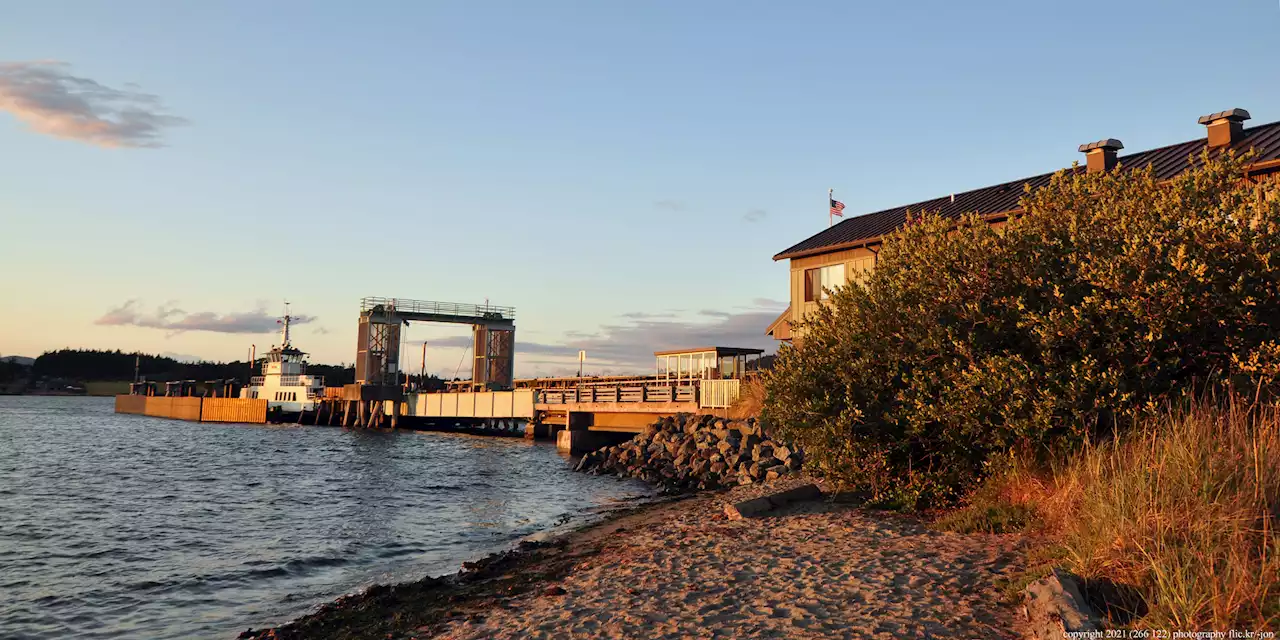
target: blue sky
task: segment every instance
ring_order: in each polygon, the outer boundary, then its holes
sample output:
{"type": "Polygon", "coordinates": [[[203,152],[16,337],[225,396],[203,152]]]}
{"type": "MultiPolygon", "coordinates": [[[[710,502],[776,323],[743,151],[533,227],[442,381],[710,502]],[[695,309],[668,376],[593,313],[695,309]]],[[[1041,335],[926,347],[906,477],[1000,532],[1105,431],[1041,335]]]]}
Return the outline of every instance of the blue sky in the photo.
{"type": "MultiPolygon", "coordinates": [[[[1255,124],[1280,120],[1280,8],[1274,0],[1075,2],[462,2],[21,2],[0,0],[0,65],[11,64],[8,103],[0,81],[0,352],[30,356],[64,346],[114,348],[230,360],[274,342],[271,333],[227,332],[264,326],[286,298],[313,321],[298,327],[295,341],[322,362],[352,361],[359,298],[385,296],[517,306],[518,375],[564,371],[580,347],[599,371],[646,370],[653,350],[705,343],[765,347],[764,327],[785,305],[788,269],[771,255],[825,227],[828,187],[856,214],[1052,170],[1078,160],[1077,144],[1115,136],[1132,152],[1204,135],[1196,117],[1235,106],[1251,110],[1255,124]],[[13,75],[33,69],[88,80],[143,100],[142,116],[105,132],[46,118],[14,100],[13,75]]],[[[409,341],[430,340],[427,368],[451,375],[462,357],[466,327],[411,327],[409,341]]]]}

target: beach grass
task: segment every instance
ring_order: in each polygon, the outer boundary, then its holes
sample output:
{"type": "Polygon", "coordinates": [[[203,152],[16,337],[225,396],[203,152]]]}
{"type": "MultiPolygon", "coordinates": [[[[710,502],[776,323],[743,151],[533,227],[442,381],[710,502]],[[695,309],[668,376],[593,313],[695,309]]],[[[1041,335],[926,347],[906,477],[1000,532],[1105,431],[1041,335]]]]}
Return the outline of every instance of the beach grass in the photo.
{"type": "Polygon", "coordinates": [[[1089,446],[1058,467],[1037,472],[1024,465],[990,480],[963,508],[938,518],[937,526],[962,531],[1022,530],[1043,536],[1048,563],[1032,562],[1030,572],[1043,571],[1048,565],[1063,566],[1086,578],[1086,584],[1109,585],[1133,596],[1124,603],[1107,602],[1112,622],[1133,626],[1205,630],[1275,629],[1280,623],[1280,413],[1275,406],[1258,407],[1236,398],[1223,402],[1206,402],[1160,412],[1123,438],[1089,446]]]}

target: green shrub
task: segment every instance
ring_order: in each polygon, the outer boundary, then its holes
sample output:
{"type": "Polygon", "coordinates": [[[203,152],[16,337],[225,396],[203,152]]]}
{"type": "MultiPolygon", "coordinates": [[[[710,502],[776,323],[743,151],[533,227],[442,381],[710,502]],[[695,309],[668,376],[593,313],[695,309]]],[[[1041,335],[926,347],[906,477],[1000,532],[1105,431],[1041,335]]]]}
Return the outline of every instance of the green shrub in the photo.
{"type": "Polygon", "coordinates": [[[782,350],[767,381],[763,418],[772,430],[804,447],[809,465],[848,488],[866,492],[877,501],[919,506],[949,502],[1015,457],[1038,456],[1120,428],[1166,393],[1231,375],[1257,382],[1280,371],[1280,183],[1244,181],[1244,158],[1213,160],[1204,157],[1199,167],[1163,184],[1149,170],[1056,176],[1050,185],[1023,197],[1024,215],[997,229],[972,216],[957,222],[921,215],[885,241],[869,279],[842,287],[800,326],[800,345],[782,350]]]}

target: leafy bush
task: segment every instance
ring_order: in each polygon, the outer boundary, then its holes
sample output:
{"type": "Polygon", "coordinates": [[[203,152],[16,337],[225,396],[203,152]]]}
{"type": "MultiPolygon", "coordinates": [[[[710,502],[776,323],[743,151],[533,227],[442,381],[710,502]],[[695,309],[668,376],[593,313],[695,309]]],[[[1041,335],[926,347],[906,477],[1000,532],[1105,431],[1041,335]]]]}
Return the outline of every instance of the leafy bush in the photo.
{"type": "Polygon", "coordinates": [[[1023,197],[1024,215],[997,229],[972,215],[959,223],[924,214],[885,240],[870,278],[841,288],[800,326],[800,343],[781,352],[768,379],[763,418],[773,431],[802,445],[817,471],[878,501],[916,507],[948,502],[1016,456],[1040,456],[1128,425],[1136,411],[1149,410],[1163,394],[1227,375],[1254,381],[1273,380],[1280,367],[1280,182],[1244,180],[1244,158],[1205,158],[1197,168],[1163,184],[1148,170],[1056,176],[1049,185],[1023,197]]]}

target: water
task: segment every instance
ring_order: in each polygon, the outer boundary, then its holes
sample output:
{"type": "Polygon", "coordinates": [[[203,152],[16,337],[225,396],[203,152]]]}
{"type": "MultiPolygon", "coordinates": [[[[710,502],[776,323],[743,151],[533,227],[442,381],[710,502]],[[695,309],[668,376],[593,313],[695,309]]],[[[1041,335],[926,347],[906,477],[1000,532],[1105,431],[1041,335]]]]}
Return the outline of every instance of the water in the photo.
{"type": "Polygon", "coordinates": [[[462,562],[509,545],[514,539],[600,508],[650,493],[643,485],[571,472],[554,447],[515,439],[428,433],[371,433],[335,428],[205,424],[114,414],[111,398],[0,397],[0,638],[228,638],[247,628],[283,622],[336,597],[374,583],[408,580],[455,571],[462,562]]]}

